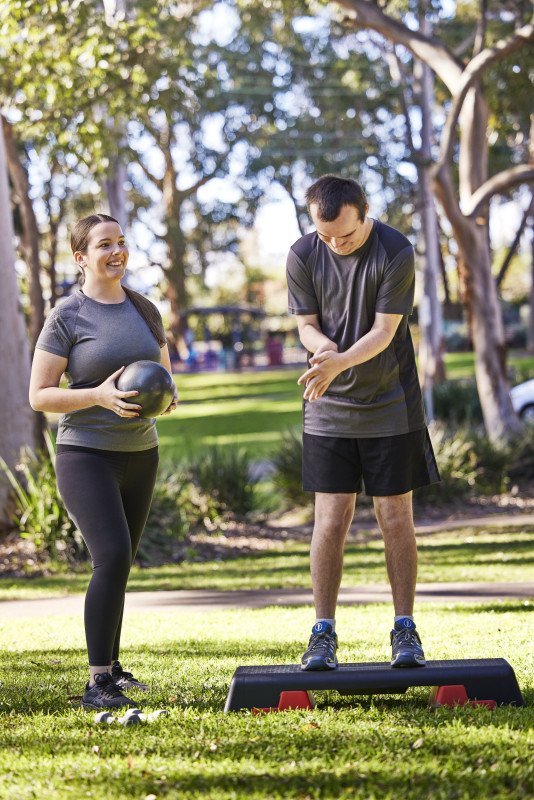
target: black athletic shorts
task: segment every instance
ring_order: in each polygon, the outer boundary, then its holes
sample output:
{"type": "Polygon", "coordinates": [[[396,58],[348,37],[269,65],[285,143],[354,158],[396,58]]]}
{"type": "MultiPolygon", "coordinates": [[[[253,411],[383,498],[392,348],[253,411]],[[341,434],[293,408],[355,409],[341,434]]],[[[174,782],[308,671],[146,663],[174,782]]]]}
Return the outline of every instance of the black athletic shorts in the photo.
{"type": "Polygon", "coordinates": [[[357,493],[362,491],[362,478],[366,494],[370,496],[389,496],[403,494],[417,488],[439,482],[440,478],[428,431],[424,429],[404,434],[384,437],[364,438],[348,438],[303,434],[303,458],[302,467],[303,487],[305,491],[325,493],[357,493]]]}

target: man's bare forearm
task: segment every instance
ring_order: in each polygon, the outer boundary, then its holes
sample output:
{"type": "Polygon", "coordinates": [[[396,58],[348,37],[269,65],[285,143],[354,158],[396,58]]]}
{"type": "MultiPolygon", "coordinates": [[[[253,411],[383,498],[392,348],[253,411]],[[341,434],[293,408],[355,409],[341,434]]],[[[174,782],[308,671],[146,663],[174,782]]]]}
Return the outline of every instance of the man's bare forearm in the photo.
{"type": "Polygon", "coordinates": [[[343,370],[353,367],[366,362],[370,360],[385,350],[391,342],[393,337],[389,331],[380,328],[372,329],[347,350],[339,355],[343,361],[343,370]]]}
{"type": "Polygon", "coordinates": [[[299,337],[302,344],[309,352],[314,353],[320,347],[324,348],[330,345],[333,350],[337,351],[337,345],[324,334],[321,329],[311,324],[307,324],[303,326],[299,332],[299,337]]]}

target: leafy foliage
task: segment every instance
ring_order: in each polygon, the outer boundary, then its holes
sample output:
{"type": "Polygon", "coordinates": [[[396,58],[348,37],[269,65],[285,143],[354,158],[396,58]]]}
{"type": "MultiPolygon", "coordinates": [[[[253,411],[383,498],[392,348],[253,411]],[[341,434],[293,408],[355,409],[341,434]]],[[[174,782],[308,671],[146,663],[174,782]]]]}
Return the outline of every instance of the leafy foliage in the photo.
{"type": "Polygon", "coordinates": [[[210,528],[217,515],[215,507],[209,496],[202,493],[192,481],[186,466],[169,462],[160,468],[154,491],[150,512],[138,550],[137,560],[152,564],[181,560],[191,531],[200,524],[210,528]]]}
{"type": "Polygon", "coordinates": [[[36,454],[26,451],[14,471],[10,470],[5,461],[0,458],[0,467],[5,473],[13,489],[15,497],[15,508],[13,519],[23,538],[30,540],[35,546],[38,553],[55,561],[69,563],[85,560],[87,556],[81,535],[67,513],[58,492],[54,467],[55,455],[54,443],[50,434],[46,432],[45,437],[46,448],[36,454]]]}
{"type": "Polygon", "coordinates": [[[302,438],[299,432],[293,428],[285,431],[282,436],[281,443],[273,458],[275,469],[273,477],[273,482],[289,502],[301,505],[309,505],[313,496],[308,492],[304,492],[302,488],[302,438]]]}
{"type": "Polygon", "coordinates": [[[435,414],[439,420],[454,424],[463,424],[468,423],[477,424],[482,422],[482,412],[475,380],[464,380],[446,381],[435,386],[433,390],[435,414]]]}
{"type": "Polygon", "coordinates": [[[441,478],[441,483],[417,489],[417,496],[439,502],[446,502],[472,494],[490,494],[504,492],[510,483],[507,470],[510,458],[510,453],[507,448],[496,445],[486,436],[466,427],[459,428],[435,425],[432,430],[433,445],[441,478]]]}
{"type": "Polygon", "coordinates": [[[251,473],[251,459],[249,455],[244,449],[237,447],[222,448],[218,446],[213,446],[198,456],[190,463],[189,467],[194,480],[214,505],[218,512],[223,513],[232,512],[237,515],[245,515],[255,508],[255,496],[254,487],[258,480],[251,473]]]}

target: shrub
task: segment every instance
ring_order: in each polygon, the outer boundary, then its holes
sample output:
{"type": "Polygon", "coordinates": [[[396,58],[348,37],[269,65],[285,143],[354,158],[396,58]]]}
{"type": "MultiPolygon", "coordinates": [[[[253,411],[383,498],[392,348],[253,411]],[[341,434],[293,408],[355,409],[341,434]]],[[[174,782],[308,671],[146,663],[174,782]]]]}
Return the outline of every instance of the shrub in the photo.
{"type": "Polygon", "coordinates": [[[478,393],[475,380],[462,380],[446,381],[435,386],[433,390],[435,416],[440,420],[458,425],[463,423],[480,424],[483,419],[478,393]]]}
{"type": "Polygon", "coordinates": [[[215,508],[208,497],[198,490],[185,466],[168,462],[160,467],[154,491],[150,512],[138,550],[137,559],[143,562],[153,564],[181,560],[185,551],[190,532],[200,524],[211,529],[213,521],[217,516],[215,508]]]}
{"type": "Polygon", "coordinates": [[[192,460],[189,464],[189,469],[193,479],[203,493],[208,497],[210,502],[218,513],[231,513],[239,516],[245,515],[253,510],[255,506],[255,486],[259,479],[252,474],[252,462],[246,450],[238,447],[223,447],[215,445],[207,449],[192,460]]]}
{"type": "Polygon", "coordinates": [[[534,481],[534,425],[528,423],[525,427],[521,436],[511,444],[509,460],[508,474],[512,481],[523,482],[534,481]]]}
{"type": "Polygon", "coordinates": [[[302,439],[299,433],[294,429],[289,429],[282,434],[281,443],[273,458],[275,472],[272,479],[274,484],[282,493],[287,500],[298,505],[309,505],[313,500],[313,495],[302,490],[302,439]]]}
{"type": "Polygon", "coordinates": [[[484,494],[499,493],[505,490],[508,484],[507,470],[509,455],[508,450],[492,443],[487,436],[464,427],[456,429],[439,424],[432,426],[431,432],[433,445],[442,483],[417,489],[417,496],[441,502],[446,502],[473,494],[484,494]]]}
{"type": "Polygon", "coordinates": [[[45,432],[45,449],[35,454],[28,450],[23,452],[20,463],[11,471],[4,460],[0,458],[0,466],[5,473],[13,489],[15,498],[15,510],[13,516],[13,521],[20,532],[21,537],[30,540],[34,545],[38,554],[59,562],[70,563],[87,560],[87,554],[81,535],[68,515],[58,492],[54,467],[55,457],[55,448],[50,432],[45,432]]]}

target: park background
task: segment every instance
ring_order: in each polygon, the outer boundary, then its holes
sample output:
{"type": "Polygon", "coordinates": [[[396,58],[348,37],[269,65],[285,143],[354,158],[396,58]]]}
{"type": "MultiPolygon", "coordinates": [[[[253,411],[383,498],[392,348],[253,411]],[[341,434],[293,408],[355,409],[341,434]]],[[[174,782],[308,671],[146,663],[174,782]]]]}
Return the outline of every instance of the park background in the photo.
{"type": "MultiPolygon", "coordinates": [[[[398,0],[171,2],[165,0],[5,1],[0,4],[0,274],[0,377],[0,502],[1,770],[0,797],[298,797],[421,797],[524,796],[533,790],[530,748],[534,665],[528,648],[533,530],[534,433],[526,412],[521,419],[513,408],[509,387],[534,377],[533,28],[528,0],[398,0]],[[221,713],[230,677],[238,664],[297,662],[313,611],[276,604],[276,589],[309,589],[307,557],[313,507],[299,487],[301,390],[295,382],[306,361],[286,309],[285,257],[292,242],[311,229],[303,194],[314,179],[328,172],[358,179],[367,191],[373,216],[402,230],[416,248],[417,294],[412,324],[426,408],[443,482],[415,495],[421,586],[461,587],[469,602],[419,603],[423,640],[433,657],[507,657],[515,667],[528,708],[428,710],[422,690],[400,698],[319,698],[317,711],[230,719],[221,713]],[[120,220],[130,247],[128,283],[156,302],[164,317],[181,403],[172,415],[158,421],[162,462],[149,523],[129,585],[131,592],[272,590],[274,608],[147,611],[129,616],[124,658],[155,685],[149,703],[172,708],[168,721],[145,731],[99,729],[75,707],[85,659],[80,616],[28,613],[14,625],[16,602],[80,596],[91,571],[85,549],[57,494],[53,470],[55,418],[33,412],[27,402],[31,352],[48,311],[77,285],[68,239],[72,222],[97,208],[120,220]],[[483,584],[488,602],[475,601],[483,584]]],[[[391,609],[387,603],[340,608],[345,661],[385,660],[391,609]]],[[[363,498],[347,546],[344,588],[384,585],[383,551],[369,499],[363,498]]]]}

